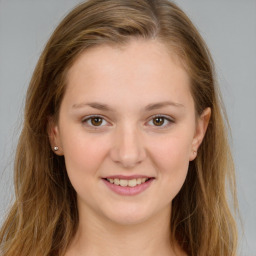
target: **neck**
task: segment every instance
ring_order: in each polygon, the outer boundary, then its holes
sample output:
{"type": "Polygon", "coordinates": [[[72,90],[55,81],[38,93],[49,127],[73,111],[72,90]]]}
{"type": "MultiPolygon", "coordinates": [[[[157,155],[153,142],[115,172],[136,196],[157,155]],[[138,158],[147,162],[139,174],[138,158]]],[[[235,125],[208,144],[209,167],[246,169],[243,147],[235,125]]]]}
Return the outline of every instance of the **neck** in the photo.
{"type": "Polygon", "coordinates": [[[108,219],[100,218],[94,214],[86,214],[86,216],[80,216],[80,220],[78,230],[75,237],[72,242],[67,254],[67,256],[77,255],[90,256],[108,255],[137,256],[151,256],[155,255],[168,256],[172,256],[181,255],[176,244],[171,242],[170,227],[170,219],[171,209],[169,207],[157,215],[153,216],[150,220],[130,225],[121,225],[108,219]]]}

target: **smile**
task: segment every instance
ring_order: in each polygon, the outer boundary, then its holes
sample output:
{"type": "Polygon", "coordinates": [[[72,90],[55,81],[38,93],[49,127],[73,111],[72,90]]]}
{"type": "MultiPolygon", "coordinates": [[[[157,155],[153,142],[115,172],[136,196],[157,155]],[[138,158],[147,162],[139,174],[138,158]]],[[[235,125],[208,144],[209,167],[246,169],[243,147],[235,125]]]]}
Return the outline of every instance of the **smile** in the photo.
{"type": "Polygon", "coordinates": [[[108,177],[102,179],[106,186],[112,191],[120,195],[127,196],[133,196],[141,193],[151,186],[152,182],[156,179],[152,177],[133,177],[126,177],[122,176],[116,177],[111,176],[113,177],[108,177]]]}
{"type": "Polygon", "coordinates": [[[142,184],[149,180],[151,178],[140,178],[128,180],[126,179],[117,179],[119,178],[111,179],[112,178],[108,179],[108,177],[106,180],[111,183],[119,186],[125,187],[129,186],[127,187],[134,187],[138,185],[142,184]]]}

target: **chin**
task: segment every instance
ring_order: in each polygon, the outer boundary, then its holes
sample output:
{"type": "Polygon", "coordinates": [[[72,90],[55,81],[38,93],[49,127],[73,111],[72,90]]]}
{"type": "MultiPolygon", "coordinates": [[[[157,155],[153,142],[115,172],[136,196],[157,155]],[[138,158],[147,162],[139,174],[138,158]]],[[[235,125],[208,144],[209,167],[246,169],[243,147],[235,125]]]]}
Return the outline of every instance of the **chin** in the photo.
{"type": "Polygon", "coordinates": [[[148,219],[149,219],[151,215],[150,215],[149,211],[146,211],[146,209],[141,209],[141,207],[137,207],[135,206],[133,207],[120,207],[122,208],[114,207],[110,210],[112,211],[105,212],[105,216],[112,222],[119,225],[135,225],[140,224],[144,222],[148,219]]]}
{"type": "Polygon", "coordinates": [[[109,219],[113,224],[122,225],[120,226],[125,226],[138,225],[144,223],[148,218],[145,216],[141,216],[135,215],[137,216],[130,214],[125,214],[127,215],[119,216],[113,216],[110,218],[109,219]]]}

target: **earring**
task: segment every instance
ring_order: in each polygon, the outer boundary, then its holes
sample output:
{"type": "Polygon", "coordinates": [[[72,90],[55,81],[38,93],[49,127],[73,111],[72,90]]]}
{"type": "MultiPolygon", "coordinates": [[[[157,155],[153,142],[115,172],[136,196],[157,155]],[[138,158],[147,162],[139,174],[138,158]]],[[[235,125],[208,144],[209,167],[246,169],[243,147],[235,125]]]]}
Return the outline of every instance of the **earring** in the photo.
{"type": "Polygon", "coordinates": [[[56,146],[52,149],[54,149],[54,151],[58,151],[59,148],[56,146]]]}

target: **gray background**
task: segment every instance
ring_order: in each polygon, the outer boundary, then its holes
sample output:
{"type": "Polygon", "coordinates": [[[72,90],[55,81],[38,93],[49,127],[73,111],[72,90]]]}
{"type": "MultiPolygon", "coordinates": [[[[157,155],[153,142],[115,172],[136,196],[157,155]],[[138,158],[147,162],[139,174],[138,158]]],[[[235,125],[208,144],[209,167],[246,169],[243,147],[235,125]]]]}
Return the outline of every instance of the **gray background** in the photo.
{"type": "MultiPolygon", "coordinates": [[[[220,84],[231,125],[233,138],[232,149],[236,166],[239,203],[244,227],[244,233],[240,230],[240,255],[256,256],[256,121],[256,0],[176,0],[196,25],[209,46],[216,64],[220,84]]],[[[13,158],[21,125],[25,93],[34,67],[46,41],[55,27],[64,16],[73,6],[82,1],[74,0],[0,0],[0,130],[0,223],[13,197],[12,178],[12,172],[13,158]]]]}

